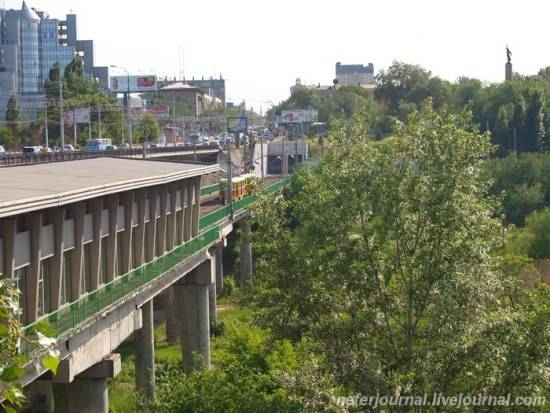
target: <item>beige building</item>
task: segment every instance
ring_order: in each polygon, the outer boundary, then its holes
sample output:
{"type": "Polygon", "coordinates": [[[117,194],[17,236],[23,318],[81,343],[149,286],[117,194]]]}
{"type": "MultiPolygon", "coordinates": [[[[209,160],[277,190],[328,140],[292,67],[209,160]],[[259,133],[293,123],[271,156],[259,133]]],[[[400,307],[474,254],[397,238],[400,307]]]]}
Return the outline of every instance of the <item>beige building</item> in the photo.
{"type": "Polygon", "coordinates": [[[190,110],[190,115],[196,118],[200,117],[206,110],[221,107],[223,104],[221,100],[217,97],[208,89],[207,90],[191,86],[182,82],[177,82],[170,85],[162,87],[159,91],[161,97],[168,106],[171,107],[182,103],[188,106],[190,110]]]}

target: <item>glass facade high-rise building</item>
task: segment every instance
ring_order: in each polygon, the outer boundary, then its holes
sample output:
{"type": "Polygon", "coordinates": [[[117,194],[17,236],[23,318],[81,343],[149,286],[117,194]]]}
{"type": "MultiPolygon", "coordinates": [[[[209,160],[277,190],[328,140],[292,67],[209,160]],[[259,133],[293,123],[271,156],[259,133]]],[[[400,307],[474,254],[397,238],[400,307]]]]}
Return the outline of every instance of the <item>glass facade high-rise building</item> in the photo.
{"type": "Polygon", "coordinates": [[[19,71],[18,75],[19,81],[19,93],[39,93],[39,88],[38,79],[40,70],[39,63],[39,51],[38,32],[40,21],[39,16],[24,3],[20,15],[20,40],[19,71]]]}
{"type": "Polygon", "coordinates": [[[108,87],[108,72],[94,66],[94,45],[92,40],[79,40],[77,34],[77,15],[69,14],[63,19],[52,19],[44,12],[30,8],[24,0],[21,9],[15,10],[0,9],[0,119],[5,111],[6,103],[13,94],[17,95],[23,110],[23,115],[28,118],[33,118],[44,99],[44,83],[48,79],[51,68],[59,62],[63,71],[78,53],[83,59],[84,63],[84,71],[88,76],[95,77],[99,76],[104,88],[108,87]],[[27,114],[23,108],[30,108],[27,114]]]}
{"type": "Polygon", "coordinates": [[[45,17],[43,12],[38,14],[25,3],[24,1],[21,10],[9,10],[2,15],[5,22],[0,49],[3,46],[15,46],[17,53],[16,71],[17,83],[17,93],[22,94],[42,93],[44,84],[48,77],[50,70],[58,61],[63,69],[75,58],[76,51],[75,47],[60,43],[60,20],[45,17]]]}
{"type": "Polygon", "coordinates": [[[48,80],[49,72],[54,65],[59,61],[62,71],[73,60],[76,54],[75,48],[71,46],[59,46],[59,35],[58,31],[59,23],[58,19],[43,19],[40,24],[39,37],[40,53],[41,57],[40,62],[40,73],[38,81],[41,86],[43,86],[45,81],[48,80]]]}

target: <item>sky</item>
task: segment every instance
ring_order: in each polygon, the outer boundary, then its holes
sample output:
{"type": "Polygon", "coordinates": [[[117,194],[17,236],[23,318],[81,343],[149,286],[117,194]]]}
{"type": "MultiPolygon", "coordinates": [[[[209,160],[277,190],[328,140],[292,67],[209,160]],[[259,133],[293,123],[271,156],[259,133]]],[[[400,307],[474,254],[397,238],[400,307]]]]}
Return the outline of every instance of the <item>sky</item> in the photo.
{"type": "MultiPolygon", "coordinates": [[[[532,74],[550,64],[548,20],[550,13],[550,1],[471,0],[340,0],[336,1],[318,0],[202,0],[196,1],[64,0],[27,0],[30,6],[45,11],[53,18],[62,18],[69,12],[78,14],[79,38],[95,40],[95,65],[116,65],[125,67],[133,74],[153,73],[160,76],[179,77],[183,50],[183,72],[186,78],[217,77],[221,74],[226,80],[227,100],[237,102],[246,100],[247,107],[266,108],[287,98],[291,87],[299,77],[303,84],[332,84],[337,60],[344,64],[373,63],[376,72],[387,67],[395,60],[422,65],[436,75],[452,81],[461,76],[475,77],[490,82],[503,80],[507,43],[513,54],[512,59],[515,73],[532,74]]],[[[21,8],[21,0],[0,0],[7,8],[21,8]]]]}

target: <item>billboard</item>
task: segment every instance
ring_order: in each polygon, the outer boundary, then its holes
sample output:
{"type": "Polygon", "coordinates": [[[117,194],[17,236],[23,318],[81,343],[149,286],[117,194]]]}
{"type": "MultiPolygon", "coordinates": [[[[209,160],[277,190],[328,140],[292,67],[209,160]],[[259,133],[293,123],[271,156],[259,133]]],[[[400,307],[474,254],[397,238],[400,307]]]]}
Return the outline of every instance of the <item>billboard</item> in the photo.
{"type": "Polygon", "coordinates": [[[247,131],[248,124],[247,119],[247,117],[228,117],[227,120],[227,131],[230,133],[246,133],[247,131]]]}
{"type": "Polygon", "coordinates": [[[110,88],[112,92],[124,93],[128,91],[128,78],[130,83],[130,88],[129,89],[131,93],[137,92],[141,92],[156,91],[158,87],[156,75],[132,75],[128,76],[111,76],[110,81],[110,88]]]}
{"type": "Polygon", "coordinates": [[[64,122],[67,127],[72,127],[76,120],[76,124],[85,124],[90,123],[90,108],[78,108],[73,110],[69,109],[64,109],[64,122]]]}
{"type": "Polygon", "coordinates": [[[280,123],[309,123],[317,121],[318,111],[316,110],[283,110],[281,112],[280,123]]]}
{"type": "Polygon", "coordinates": [[[170,117],[169,108],[164,106],[155,106],[148,108],[146,111],[151,114],[157,118],[157,120],[168,120],[170,117]]]}
{"type": "Polygon", "coordinates": [[[79,109],[74,109],[73,113],[73,117],[74,121],[78,124],[89,123],[91,119],[90,118],[90,108],[77,108],[79,109]]]}

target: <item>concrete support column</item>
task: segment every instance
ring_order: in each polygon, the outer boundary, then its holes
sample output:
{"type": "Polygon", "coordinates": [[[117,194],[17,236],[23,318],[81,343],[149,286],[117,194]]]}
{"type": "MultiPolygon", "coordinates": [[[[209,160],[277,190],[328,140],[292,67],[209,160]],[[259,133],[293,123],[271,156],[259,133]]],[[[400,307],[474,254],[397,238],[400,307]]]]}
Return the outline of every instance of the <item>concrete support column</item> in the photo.
{"type": "Polygon", "coordinates": [[[31,245],[30,264],[27,271],[27,278],[25,288],[23,295],[24,302],[23,316],[27,324],[35,321],[38,315],[38,289],[40,269],[40,260],[41,256],[40,241],[40,236],[42,225],[42,214],[38,212],[36,213],[31,213],[26,216],[26,222],[31,234],[31,245]]]}
{"type": "Polygon", "coordinates": [[[135,238],[132,256],[133,256],[133,267],[138,267],[144,263],[145,237],[145,231],[146,223],[145,225],[146,203],[146,189],[141,189],[136,192],[136,199],[138,208],[137,225],[135,229],[135,238]]]}
{"type": "Polygon", "coordinates": [[[75,379],[72,383],[54,384],[55,413],[108,413],[108,395],[107,378],[92,378],[90,379],[75,379]]]}
{"type": "Polygon", "coordinates": [[[81,277],[83,276],[83,252],[84,230],[84,219],[86,210],[86,206],[85,202],[77,202],[72,208],[72,213],[74,218],[75,240],[75,246],[71,253],[71,263],[70,286],[70,294],[68,294],[70,301],[76,301],[80,296],[81,277]]]}
{"type": "MultiPolygon", "coordinates": [[[[103,208],[103,198],[98,198],[90,201],[90,208],[93,218],[93,240],[89,247],[90,257],[89,279],[84,281],[84,291],[92,291],[98,288],[100,284],[101,263],[101,259],[105,259],[105,257],[101,257],[101,238],[102,230],[103,208]]],[[[85,272],[83,272],[84,277],[85,272]]]]}
{"type": "Polygon", "coordinates": [[[160,197],[159,208],[160,208],[159,215],[160,215],[157,224],[157,244],[158,256],[162,255],[166,252],[167,224],[167,196],[168,192],[166,186],[162,186],[159,191],[159,199],[160,197]]]}
{"type": "Polygon", "coordinates": [[[122,234],[122,245],[116,247],[121,249],[120,257],[121,261],[121,275],[129,272],[132,267],[132,247],[133,241],[132,237],[133,219],[134,191],[129,191],[122,195],[122,201],[124,208],[124,230],[122,234]]]}
{"type": "MultiPolygon", "coordinates": [[[[105,260],[106,277],[105,282],[113,281],[117,272],[117,265],[116,258],[118,254],[117,251],[117,241],[118,221],[117,217],[118,215],[119,197],[117,193],[106,198],[106,204],[108,209],[109,223],[109,235],[106,241],[106,257],[101,256],[101,260],[105,260]]],[[[102,261],[101,265],[103,265],[102,261]]]]}
{"type": "Polygon", "coordinates": [[[0,236],[3,240],[3,255],[4,267],[0,269],[2,272],[2,278],[13,278],[14,274],[15,260],[15,248],[16,230],[17,224],[16,219],[6,219],[8,218],[0,220],[0,236]]]}
{"type": "Polygon", "coordinates": [[[250,240],[250,236],[251,228],[249,220],[244,220],[240,225],[240,276],[239,283],[241,287],[246,286],[251,283],[252,277],[252,250],[250,240]]]}
{"type": "Polygon", "coordinates": [[[213,283],[208,286],[209,302],[209,322],[211,327],[212,327],[217,325],[217,310],[216,312],[217,304],[217,290],[216,285],[217,284],[213,283]]]}
{"type": "Polygon", "coordinates": [[[191,179],[185,180],[182,188],[184,199],[184,209],[183,232],[183,238],[185,242],[189,240],[192,236],[192,214],[193,210],[192,201],[192,190],[191,179]]]}
{"type": "Polygon", "coordinates": [[[50,306],[49,311],[53,311],[58,309],[60,305],[61,292],[61,288],[63,268],[64,234],[65,209],[61,207],[56,209],[53,211],[54,237],[54,255],[52,259],[49,290],[50,298],[50,306]]]}
{"type": "Polygon", "coordinates": [[[193,196],[194,204],[193,208],[192,225],[192,237],[197,237],[199,230],[200,207],[200,203],[201,181],[201,177],[194,177],[194,188],[193,186],[194,191],[193,196]]]}
{"type": "Polygon", "coordinates": [[[210,333],[209,286],[213,283],[214,264],[211,259],[200,264],[197,268],[177,282],[174,287],[179,324],[180,339],[184,371],[188,372],[203,368],[210,368],[210,333]],[[203,360],[198,360],[194,353],[198,353],[203,360]]]}
{"type": "Polygon", "coordinates": [[[157,205],[158,196],[157,198],[158,191],[156,187],[152,187],[149,191],[149,221],[146,225],[145,253],[145,261],[148,262],[152,261],[156,255],[156,249],[157,215],[157,205]]]}
{"type": "Polygon", "coordinates": [[[169,287],[162,296],[163,308],[165,313],[166,331],[166,339],[168,343],[174,343],[178,341],[178,328],[177,321],[176,306],[175,295],[173,287],[169,287]]]}
{"type": "Polygon", "coordinates": [[[24,389],[24,393],[29,405],[28,411],[35,413],[54,413],[54,405],[53,386],[51,380],[36,380],[24,389]]]}
{"type": "Polygon", "coordinates": [[[55,413],[108,413],[108,392],[107,379],[114,377],[121,371],[121,362],[120,355],[115,353],[75,377],[73,381],[55,382],[62,377],[54,376],[53,391],[55,409],[55,413]]]}
{"type": "Polygon", "coordinates": [[[223,243],[220,242],[216,245],[215,250],[215,255],[216,275],[215,279],[216,287],[216,291],[217,295],[222,294],[224,286],[223,269],[223,243]]]}
{"type": "Polygon", "coordinates": [[[135,331],[135,372],[136,386],[138,393],[152,399],[154,398],[155,390],[155,369],[154,346],[153,302],[153,299],[142,306],[142,329],[135,331]]]}
{"type": "Polygon", "coordinates": [[[170,201],[168,206],[170,214],[167,218],[166,241],[166,249],[169,250],[173,249],[177,244],[176,226],[177,222],[177,213],[176,209],[177,203],[177,188],[176,183],[169,184],[169,189],[168,191],[170,196],[169,199],[170,201]]]}

